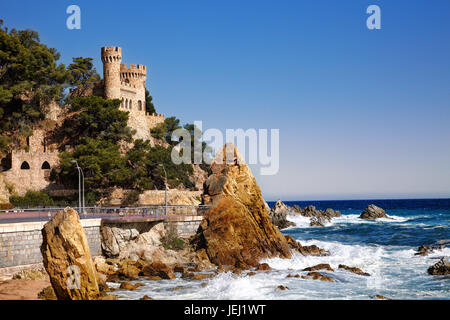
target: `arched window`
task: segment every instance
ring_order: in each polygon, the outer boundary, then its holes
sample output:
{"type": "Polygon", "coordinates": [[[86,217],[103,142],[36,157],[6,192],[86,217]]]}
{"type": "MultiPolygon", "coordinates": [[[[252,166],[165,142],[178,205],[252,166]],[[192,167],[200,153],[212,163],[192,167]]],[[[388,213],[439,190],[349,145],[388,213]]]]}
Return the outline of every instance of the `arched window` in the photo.
{"type": "Polygon", "coordinates": [[[29,164],[27,163],[29,162],[24,161],[21,165],[21,169],[24,170],[29,170],[30,168],[29,164]]]}
{"type": "Polygon", "coordinates": [[[126,99],[125,102],[125,108],[128,108],[128,99],[126,99]]]}
{"type": "Polygon", "coordinates": [[[138,104],[138,110],[142,110],[142,103],[139,99],[138,104]]]}
{"type": "Polygon", "coordinates": [[[129,109],[132,109],[132,100],[130,100],[129,103],[129,109]]]}
{"type": "Polygon", "coordinates": [[[124,98],[122,98],[121,105],[121,107],[124,107],[124,98]]]}
{"type": "Polygon", "coordinates": [[[45,160],[41,167],[41,169],[46,170],[50,169],[50,164],[46,161],[45,160]]]}

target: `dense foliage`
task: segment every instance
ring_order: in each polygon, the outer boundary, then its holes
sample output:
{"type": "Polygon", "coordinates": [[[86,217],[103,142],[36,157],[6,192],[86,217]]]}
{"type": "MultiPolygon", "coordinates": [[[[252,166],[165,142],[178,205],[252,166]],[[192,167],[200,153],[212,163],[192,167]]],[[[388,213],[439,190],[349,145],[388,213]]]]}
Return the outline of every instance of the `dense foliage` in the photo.
{"type": "Polygon", "coordinates": [[[156,110],[154,105],[152,101],[153,99],[153,98],[150,94],[150,93],[146,88],[145,90],[145,94],[146,108],[146,112],[150,114],[152,114],[156,113],[156,110]]]}
{"type": "Polygon", "coordinates": [[[76,160],[84,171],[86,188],[99,188],[120,187],[128,189],[146,190],[155,188],[164,189],[164,179],[163,168],[158,165],[163,164],[167,173],[169,186],[176,187],[181,183],[186,187],[192,187],[189,177],[192,172],[192,166],[186,165],[175,165],[171,160],[171,148],[165,148],[158,146],[152,147],[148,141],[138,140],[134,141],[134,146],[124,153],[120,146],[125,142],[132,142],[132,132],[127,125],[128,113],[119,109],[120,100],[106,100],[100,97],[91,96],[73,98],[71,110],[75,112],[75,116],[67,120],[61,129],[65,136],[70,136],[76,142],[74,151],[65,151],[60,153],[60,171],[53,170],[51,177],[54,181],[69,186],[75,187],[78,182],[78,173],[71,161],[76,160]]]}
{"type": "Polygon", "coordinates": [[[4,28],[2,19],[0,22],[0,153],[6,153],[13,142],[20,143],[22,138],[32,135],[32,126],[44,118],[46,106],[52,101],[59,101],[62,97],[63,91],[69,79],[70,75],[63,64],[57,64],[60,56],[56,49],[50,48],[40,42],[38,33],[31,30],[20,30],[4,28]]]}

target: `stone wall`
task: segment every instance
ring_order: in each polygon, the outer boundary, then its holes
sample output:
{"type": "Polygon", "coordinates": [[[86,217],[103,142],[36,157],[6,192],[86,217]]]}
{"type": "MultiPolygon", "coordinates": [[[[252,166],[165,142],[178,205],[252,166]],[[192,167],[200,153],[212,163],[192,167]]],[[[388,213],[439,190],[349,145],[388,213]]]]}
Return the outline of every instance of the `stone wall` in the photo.
{"type": "MultiPolygon", "coordinates": [[[[34,222],[12,223],[0,224],[0,275],[5,272],[1,271],[14,267],[38,264],[42,262],[42,256],[40,251],[40,247],[42,243],[42,237],[41,230],[47,221],[41,222],[34,222]]],[[[195,234],[199,225],[203,218],[202,216],[187,216],[178,218],[174,221],[163,222],[165,229],[176,236],[185,238],[195,234]]],[[[80,221],[86,233],[88,240],[92,256],[98,256],[102,255],[102,250],[101,219],[81,219],[80,221]]],[[[125,233],[132,231],[134,225],[129,223],[120,223],[116,222],[112,224],[104,223],[104,224],[118,228],[123,228],[125,233]]],[[[147,231],[158,223],[153,222],[134,223],[147,231]]]]}
{"type": "Polygon", "coordinates": [[[11,155],[11,168],[10,168],[2,173],[5,182],[14,186],[14,192],[21,196],[22,196],[29,190],[42,190],[46,188],[50,185],[49,177],[51,169],[59,164],[58,152],[49,145],[46,145],[45,136],[45,131],[38,129],[33,131],[33,135],[29,137],[27,149],[13,151],[11,155]]]}
{"type": "MultiPolygon", "coordinates": [[[[40,252],[40,247],[42,243],[42,237],[41,230],[46,222],[34,222],[14,223],[0,224],[0,268],[4,268],[23,265],[37,264],[42,262],[42,256],[40,252]]],[[[86,232],[92,257],[101,255],[100,219],[88,219],[80,221],[86,232]]]]}
{"type": "Polygon", "coordinates": [[[183,238],[187,238],[195,234],[203,218],[202,216],[196,216],[190,221],[176,221],[164,222],[165,229],[170,233],[171,233],[178,237],[183,238]]]}

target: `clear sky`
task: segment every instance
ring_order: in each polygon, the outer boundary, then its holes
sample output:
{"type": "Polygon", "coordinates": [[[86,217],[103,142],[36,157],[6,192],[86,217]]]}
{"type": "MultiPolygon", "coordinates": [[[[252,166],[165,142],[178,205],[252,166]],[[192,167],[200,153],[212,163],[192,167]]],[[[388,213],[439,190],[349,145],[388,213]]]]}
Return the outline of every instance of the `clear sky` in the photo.
{"type": "Polygon", "coordinates": [[[148,68],[147,85],[150,89],[158,112],[170,116],[175,115],[184,122],[203,120],[203,128],[257,128],[280,128],[280,171],[274,176],[259,176],[257,166],[252,166],[266,200],[350,199],[365,198],[450,197],[450,0],[421,1],[301,0],[255,1],[251,0],[131,1],[61,1],[15,1],[0,1],[0,16],[7,26],[19,29],[30,28],[38,31],[43,42],[61,52],[61,62],[67,64],[76,56],[94,57],[97,69],[101,74],[100,46],[122,46],[123,62],[145,64],[148,68]],[[66,9],[72,3],[81,7],[81,30],[67,30],[66,25],[66,9]],[[368,30],[366,26],[366,9],[371,3],[381,7],[381,30],[368,30]]]}

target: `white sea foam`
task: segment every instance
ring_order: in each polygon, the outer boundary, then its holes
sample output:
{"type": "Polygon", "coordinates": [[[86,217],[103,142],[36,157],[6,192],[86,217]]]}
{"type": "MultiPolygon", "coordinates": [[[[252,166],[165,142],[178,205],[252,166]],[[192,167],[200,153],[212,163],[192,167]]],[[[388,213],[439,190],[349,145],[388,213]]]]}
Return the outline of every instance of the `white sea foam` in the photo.
{"type": "MultiPolygon", "coordinates": [[[[326,223],[325,227],[338,224],[358,224],[381,223],[402,223],[416,218],[418,217],[410,217],[392,216],[388,216],[391,218],[381,218],[374,220],[360,219],[358,214],[346,214],[339,217],[332,218],[331,222],[326,223]]],[[[295,223],[295,226],[290,227],[287,229],[298,228],[310,228],[310,218],[299,215],[287,215],[286,218],[289,221],[295,223]]]]}
{"type": "MultiPolygon", "coordinates": [[[[302,245],[315,245],[330,251],[330,255],[321,257],[307,256],[296,254],[290,259],[283,259],[277,258],[262,260],[269,264],[274,270],[266,272],[259,272],[255,275],[250,277],[243,274],[239,276],[231,273],[221,273],[213,278],[200,281],[189,281],[182,279],[155,281],[139,280],[146,285],[135,291],[117,291],[118,299],[139,299],[144,295],[148,295],[155,299],[288,299],[370,299],[375,293],[398,299],[449,298],[448,285],[445,280],[435,281],[425,272],[429,266],[437,262],[435,258],[445,255],[450,256],[450,248],[438,250],[426,257],[422,256],[415,256],[416,251],[410,248],[390,246],[348,245],[335,242],[309,240],[301,241],[302,245]],[[337,281],[333,283],[291,277],[287,278],[289,274],[306,274],[303,269],[320,263],[328,263],[336,271],[332,272],[321,270],[320,272],[334,277],[337,281]],[[337,267],[342,263],[351,267],[358,267],[372,276],[367,277],[355,274],[337,267]],[[277,290],[278,285],[288,286],[289,290],[277,290]]],[[[117,284],[110,284],[117,287],[117,284]]]]}

